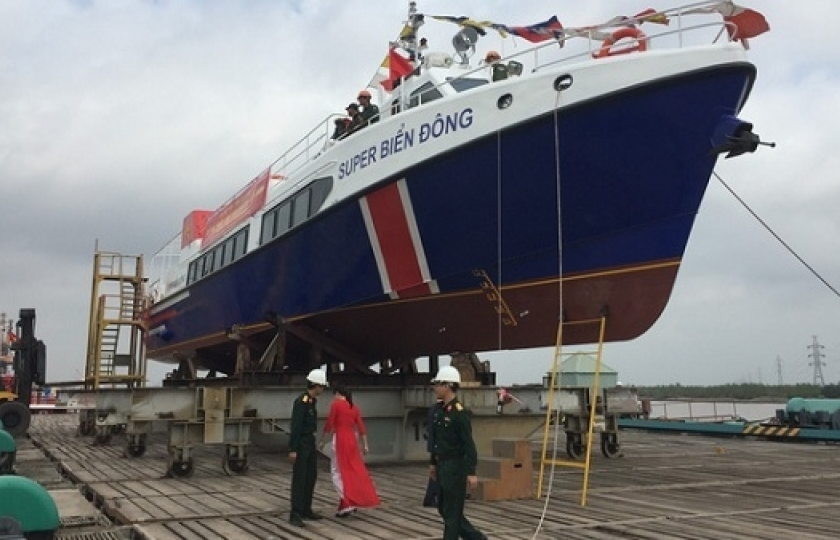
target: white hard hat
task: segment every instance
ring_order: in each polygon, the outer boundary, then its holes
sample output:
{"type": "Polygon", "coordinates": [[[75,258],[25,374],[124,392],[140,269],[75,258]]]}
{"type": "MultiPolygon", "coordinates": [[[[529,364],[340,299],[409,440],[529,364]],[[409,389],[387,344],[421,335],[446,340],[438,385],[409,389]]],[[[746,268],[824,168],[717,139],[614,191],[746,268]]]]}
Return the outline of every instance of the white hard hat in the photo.
{"type": "Polygon", "coordinates": [[[619,387],[623,386],[622,382],[618,381],[617,383],[616,381],[616,386],[619,387]]]}
{"type": "Polygon", "coordinates": [[[446,366],[439,369],[438,373],[432,381],[432,382],[436,382],[461,383],[461,379],[459,371],[455,368],[451,366],[446,366]]]}
{"type": "Polygon", "coordinates": [[[323,386],[328,386],[326,374],[324,370],[320,369],[314,369],[310,371],[307,377],[307,381],[311,383],[316,384],[323,386]]]}

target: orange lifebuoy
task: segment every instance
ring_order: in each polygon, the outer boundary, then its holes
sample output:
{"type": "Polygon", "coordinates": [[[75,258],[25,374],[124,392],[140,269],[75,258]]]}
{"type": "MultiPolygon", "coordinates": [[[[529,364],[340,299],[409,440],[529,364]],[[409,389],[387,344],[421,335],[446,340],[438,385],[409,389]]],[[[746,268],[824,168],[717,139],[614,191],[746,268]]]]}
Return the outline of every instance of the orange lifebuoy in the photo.
{"type": "Polygon", "coordinates": [[[647,37],[640,29],[633,27],[623,27],[612,33],[604,42],[600,50],[593,53],[593,58],[603,58],[617,55],[626,54],[637,51],[642,52],[647,50],[647,37]],[[635,40],[635,45],[631,46],[623,47],[615,51],[611,49],[619,40],[626,38],[631,38],[635,40]]]}

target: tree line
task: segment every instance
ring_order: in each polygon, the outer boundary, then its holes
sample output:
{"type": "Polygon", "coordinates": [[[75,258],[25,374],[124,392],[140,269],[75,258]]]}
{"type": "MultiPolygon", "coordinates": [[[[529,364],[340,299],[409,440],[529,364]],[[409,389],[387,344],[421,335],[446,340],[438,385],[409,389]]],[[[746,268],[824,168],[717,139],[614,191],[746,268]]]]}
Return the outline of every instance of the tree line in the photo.
{"type": "Polygon", "coordinates": [[[677,383],[668,385],[648,386],[637,386],[637,392],[640,397],[656,400],[679,399],[726,399],[749,400],[767,399],[785,401],[795,397],[808,398],[840,398],[840,384],[831,384],[823,386],[803,383],[788,385],[771,385],[751,383],[737,383],[709,386],[689,386],[677,383]]]}

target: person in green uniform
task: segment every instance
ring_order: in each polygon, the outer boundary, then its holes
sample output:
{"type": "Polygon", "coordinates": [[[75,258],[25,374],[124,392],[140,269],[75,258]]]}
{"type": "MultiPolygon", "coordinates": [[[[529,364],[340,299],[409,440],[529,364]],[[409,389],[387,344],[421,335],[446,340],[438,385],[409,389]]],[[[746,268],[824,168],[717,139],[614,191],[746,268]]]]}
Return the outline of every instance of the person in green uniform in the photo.
{"type": "Polygon", "coordinates": [[[379,108],[375,105],[371,103],[371,93],[366,89],[359,92],[357,99],[362,109],[361,112],[362,122],[361,127],[378,122],[380,113],[379,108]]]}
{"type": "Polygon", "coordinates": [[[317,398],[327,386],[326,373],[320,369],[314,369],[307,376],[307,390],[293,402],[289,449],[289,458],[293,465],[293,473],[291,487],[291,501],[290,524],[304,528],[304,519],[315,520],[323,518],[312,509],[313,496],[317,475],[317,457],[315,435],[317,428],[317,398]]]}
{"type": "Polygon", "coordinates": [[[498,52],[490,50],[485,57],[485,63],[491,67],[491,78],[493,82],[507,79],[509,75],[508,70],[508,66],[500,62],[501,56],[498,52]]]}
{"type": "Polygon", "coordinates": [[[476,474],[477,460],[477,453],[472,434],[470,412],[458,401],[456,393],[461,382],[458,370],[450,365],[440,369],[433,381],[435,388],[435,393],[439,403],[435,411],[433,426],[433,445],[430,464],[430,477],[439,483],[438,510],[444,521],[444,540],[487,540],[486,536],[474,527],[464,515],[464,507],[468,483],[471,490],[478,486],[478,478],[476,474]]]}

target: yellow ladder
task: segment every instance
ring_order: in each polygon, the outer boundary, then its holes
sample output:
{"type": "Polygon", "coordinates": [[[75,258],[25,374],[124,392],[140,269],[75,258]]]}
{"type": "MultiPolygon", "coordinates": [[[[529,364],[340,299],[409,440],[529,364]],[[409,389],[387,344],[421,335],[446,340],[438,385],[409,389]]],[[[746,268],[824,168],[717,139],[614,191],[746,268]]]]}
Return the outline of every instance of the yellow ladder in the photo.
{"type": "Polygon", "coordinates": [[[606,314],[599,318],[568,322],[562,322],[558,323],[557,338],[549,385],[547,392],[547,404],[540,463],[540,469],[536,495],[538,499],[543,495],[543,481],[546,465],[551,465],[582,469],[583,473],[581,496],[581,506],[585,506],[587,494],[592,450],[592,442],[597,410],[597,396],[599,392],[601,365],[606,323],[606,314]],[[560,388],[559,382],[562,366],[561,357],[563,325],[594,325],[599,324],[596,366],[591,388],[582,395],[580,403],[582,408],[588,405],[588,425],[585,444],[585,458],[583,462],[576,461],[569,459],[556,459],[556,444],[549,445],[549,433],[553,424],[556,430],[562,429],[560,414],[561,408],[555,405],[555,395],[560,388]],[[550,450],[552,458],[548,456],[550,450]]]}
{"type": "Polygon", "coordinates": [[[145,385],[146,371],[145,344],[146,327],[143,318],[143,311],[145,304],[145,281],[142,256],[135,256],[95,251],[86,367],[84,384],[87,389],[98,389],[104,386],[140,387],[145,385]]]}

